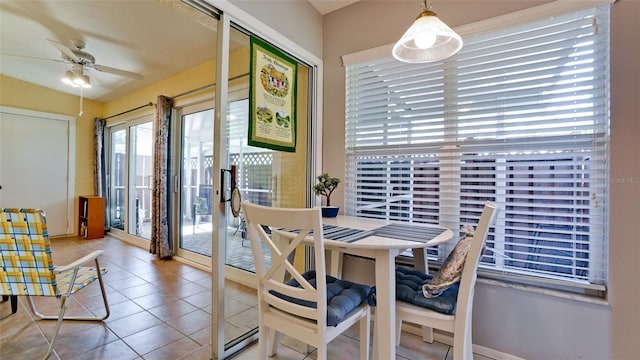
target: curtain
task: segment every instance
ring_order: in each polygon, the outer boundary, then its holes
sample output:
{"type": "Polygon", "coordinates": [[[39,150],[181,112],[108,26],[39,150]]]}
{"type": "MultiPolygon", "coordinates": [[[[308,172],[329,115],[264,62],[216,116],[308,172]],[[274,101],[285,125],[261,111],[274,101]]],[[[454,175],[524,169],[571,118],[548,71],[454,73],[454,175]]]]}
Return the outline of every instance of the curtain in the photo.
{"type": "Polygon", "coordinates": [[[172,257],[172,245],[170,240],[169,221],[169,166],[170,162],[169,149],[171,110],[172,112],[173,102],[170,98],[160,95],[157,100],[157,106],[156,115],[153,126],[154,128],[153,169],[152,205],[150,253],[155,254],[161,259],[167,259],[172,257]]]}
{"type": "MultiPolygon", "coordinates": [[[[104,133],[106,125],[106,120],[101,118],[94,118],[94,166],[93,170],[94,180],[94,193],[95,195],[104,197],[106,193],[106,179],[104,145],[104,133]]],[[[108,230],[110,226],[108,213],[104,211],[104,229],[108,230]]]]}

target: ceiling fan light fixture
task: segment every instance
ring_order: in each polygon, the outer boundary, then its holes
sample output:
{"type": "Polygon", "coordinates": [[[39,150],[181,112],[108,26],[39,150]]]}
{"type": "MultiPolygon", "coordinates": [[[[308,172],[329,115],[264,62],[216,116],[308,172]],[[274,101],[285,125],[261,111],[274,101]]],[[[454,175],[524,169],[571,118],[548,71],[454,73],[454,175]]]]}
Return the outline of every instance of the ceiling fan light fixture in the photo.
{"type": "Polygon", "coordinates": [[[66,71],[64,75],[61,79],[63,83],[73,86],[75,85],[73,82],[73,78],[74,76],[72,71],[68,70],[69,71],[66,71]]]}
{"type": "Polygon", "coordinates": [[[82,85],[80,85],[84,88],[91,88],[92,86],[90,82],[90,78],[86,75],[83,76],[86,77],[85,83],[82,85]]]}
{"type": "Polygon", "coordinates": [[[401,38],[393,47],[392,54],[397,60],[409,63],[423,63],[443,60],[455,54],[462,48],[463,42],[461,37],[437,17],[436,13],[430,10],[431,5],[423,1],[423,10],[416,19],[412,25],[401,38]]]}
{"type": "Polygon", "coordinates": [[[90,79],[87,75],[80,73],[75,75],[73,79],[73,85],[78,86],[85,88],[91,88],[90,79]]]}
{"type": "Polygon", "coordinates": [[[84,74],[82,69],[74,65],[73,69],[66,71],[64,75],[61,80],[64,83],[75,87],[92,88],[89,76],[84,74]]]}

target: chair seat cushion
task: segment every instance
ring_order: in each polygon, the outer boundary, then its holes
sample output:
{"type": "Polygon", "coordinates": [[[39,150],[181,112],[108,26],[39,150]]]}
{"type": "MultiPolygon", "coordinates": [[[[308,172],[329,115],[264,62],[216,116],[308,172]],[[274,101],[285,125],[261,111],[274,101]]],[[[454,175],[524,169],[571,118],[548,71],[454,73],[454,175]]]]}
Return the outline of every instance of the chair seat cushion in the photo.
{"type": "MultiPolygon", "coordinates": [[[[345,319],[348,314],[363,303],[369,297],[372,287],[340,279],[328,275],[326,276],[327,290],[327,326],[336,326],[345,319]]],[[[272,291],[272,294],[291,302],[304,306],[315,308],[317,307],[317,303],[289,297],[285,295],[272,291]]],[[[313,269],[302,274],[302,275],[315,289],[316,285],[316,273],[313,269]]],[[[301,287],[297,281],[294,279],[287,283],[292,286],[301,287]]]]}
{"type": "Polygon", "coordinates": [[[458,282],[449,287],[436,297],[428,298],[423,295],[423,285],[428,284],[433,280],[433,276],[426,274],[423,272],[402,267],[396,268],[396,296],[397,300],[406,302],[442,313],[451,315],[455,314],[459,283],[458,282]]]}

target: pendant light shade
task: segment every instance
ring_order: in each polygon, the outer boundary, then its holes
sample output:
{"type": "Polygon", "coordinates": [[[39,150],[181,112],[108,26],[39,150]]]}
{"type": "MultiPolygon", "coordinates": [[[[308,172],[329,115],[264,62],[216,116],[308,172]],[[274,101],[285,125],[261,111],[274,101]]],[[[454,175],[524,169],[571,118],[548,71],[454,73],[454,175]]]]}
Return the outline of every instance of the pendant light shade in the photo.
{"type": "Polygon", "coordinates": [[[83,64],[74,63],[71,70],[66,71],[61,79],[63,83],[67,84],[76,88],[79,88],[80,92],[80,110],[78,116],[83,116],[83,89],[92,87],[90,79],[88,75],[84,74],[84,68],[83,64]]]}
{"type": "Polygon", "coordinates": [[[66,84],[76,87],[91,88],[91,84],[90,79],[88,75],[84,74],[82,66],[77,64],[73,64],[72,70],[67,70],[61,80],[66,84]]]}
{"type": "Polygon", "coordinates": [[[66,84],[73,86],[73,72],[69,70],[70,71],[66,71],[65,74],[61,80],[66,84]]]}
{"type": "Polygon", "coordinates": [[[457,53],[462,47],[463,43],[462,38],[443,22],[439,19],[435,13],[428,9],[424,3],[425,8],[412,25],[394,46],[392,52],[393,55],[397,60],[410,63],[423,63],[437,61],[445,59],[457,53]]]}

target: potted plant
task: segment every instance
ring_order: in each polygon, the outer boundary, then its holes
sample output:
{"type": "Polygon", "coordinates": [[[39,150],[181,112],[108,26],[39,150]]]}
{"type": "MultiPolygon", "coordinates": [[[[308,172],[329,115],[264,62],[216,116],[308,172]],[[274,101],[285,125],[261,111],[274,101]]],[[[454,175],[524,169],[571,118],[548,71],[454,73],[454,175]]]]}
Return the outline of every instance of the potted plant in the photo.
{"type": "Polygon", "coordinates": [[[322,217],[333,217],[337,216],[340,207],[331,206],[331,195],[338,186],[340,182],[340,178],[331,177],[328,173],[324,173],[321,175],[317,176],[318,183],[313,186],[313,190],[316,195],[321,195],[326,198],[325,203],[326,205],[322,207],[322,217]]]}

